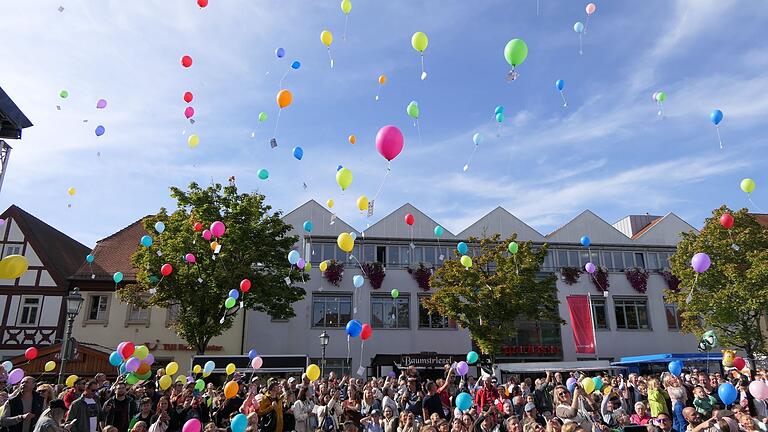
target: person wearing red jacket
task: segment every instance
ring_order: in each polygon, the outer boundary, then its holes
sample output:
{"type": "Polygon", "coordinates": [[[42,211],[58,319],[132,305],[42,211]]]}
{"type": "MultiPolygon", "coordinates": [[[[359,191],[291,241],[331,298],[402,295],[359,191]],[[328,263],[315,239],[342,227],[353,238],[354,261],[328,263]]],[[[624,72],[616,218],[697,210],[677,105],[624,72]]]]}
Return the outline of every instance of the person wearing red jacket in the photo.
{"type": "Polygon", "coordinates": [[[485,411],[487,408],[493,404],[495,400],[499,398],[499,394],[497,390],[493,385],[491,376],[486,376],[484,380],[484,384],[482,388],[477,391],[475,397],[475,404],[477,407],[478,413],[485,411]]]}

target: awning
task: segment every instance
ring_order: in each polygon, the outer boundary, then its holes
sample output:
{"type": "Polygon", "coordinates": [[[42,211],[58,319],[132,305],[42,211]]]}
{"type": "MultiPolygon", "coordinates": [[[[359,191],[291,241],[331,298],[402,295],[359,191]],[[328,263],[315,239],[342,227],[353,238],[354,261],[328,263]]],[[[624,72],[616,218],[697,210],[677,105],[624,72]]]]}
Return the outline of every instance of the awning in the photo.
{"type": "Polygon", "coordinates": [[[615,369],[622,369],[617,367],[612,367],[609,361],[605,360],[593,360],[589,361],[550,362],[511,363],[504,363],[497,365],[502,372],[511,373],[524,373],[578,371],[595,371],[615,369]]]}
{"type": "Polygon", "coordinates": [[[721,362],[723,357],[721,353],[680,353],[678,354],[668,353],[666,354],[657,354],[638,356],[622,357],[616,362],[612,363],[612,365],[616,366],[646,363],[667,363],[675,360],[684,362],[689,361],[696,361],[705,362],[710,361],[721,362]]]}

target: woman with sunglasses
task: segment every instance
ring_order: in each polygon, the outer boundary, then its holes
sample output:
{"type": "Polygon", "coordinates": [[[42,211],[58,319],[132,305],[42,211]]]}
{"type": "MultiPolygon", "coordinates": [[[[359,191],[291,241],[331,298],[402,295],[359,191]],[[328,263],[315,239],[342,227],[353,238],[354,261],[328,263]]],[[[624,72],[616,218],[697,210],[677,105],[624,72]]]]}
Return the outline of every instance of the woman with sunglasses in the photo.
{"type": "Polygon", "coordinates": [[[575,384],[573,398],[565,386],[561,385],[556,386],[554,392],[554,398],[556,403],[555,414],[565,423],[578,423],[584,430],[592,430],[592,425],[585,415],[581,414],[583,403],[580,399],[584,398],[582,389],[579,383],[575,384]]]}

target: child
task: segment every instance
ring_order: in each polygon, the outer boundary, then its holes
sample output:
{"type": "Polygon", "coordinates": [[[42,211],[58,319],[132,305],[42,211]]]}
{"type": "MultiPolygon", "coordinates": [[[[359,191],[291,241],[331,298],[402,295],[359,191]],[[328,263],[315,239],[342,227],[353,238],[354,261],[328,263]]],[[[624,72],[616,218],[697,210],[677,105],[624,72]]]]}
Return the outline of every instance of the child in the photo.
{"type": "Polygon", "coordinates": [[[647,381],[648,394],[648,400],[650,407],[651,417],[655,418],[660,412],[669,415],[666,402],[670,398],[665,390],[660,388],[659,380],[654,378],[647,381]]]}
{"type": "Polygon", "coordinates": [[[716,403],[716,399],[712,396],[706,393],[703,387],[697,384],[693,391],[695,397],[693,403],[694,406],[697,412],[701,413],[705,418],[709,418],[711,416],[712,410],[716,403]]]}

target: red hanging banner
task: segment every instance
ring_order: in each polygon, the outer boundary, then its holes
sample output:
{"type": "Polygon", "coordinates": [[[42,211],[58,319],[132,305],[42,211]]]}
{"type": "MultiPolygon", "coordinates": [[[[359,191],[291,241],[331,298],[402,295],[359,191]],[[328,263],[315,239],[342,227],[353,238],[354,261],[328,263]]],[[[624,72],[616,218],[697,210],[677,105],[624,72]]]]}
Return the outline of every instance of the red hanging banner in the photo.
{"type": "Polygon", "coordinates": [[[595,334],[591,315],[589,298],[585,295],[575,295],[567,297],[570,320],[573,333],[576,351],[577,354],[595,354],[595,334]]]}

